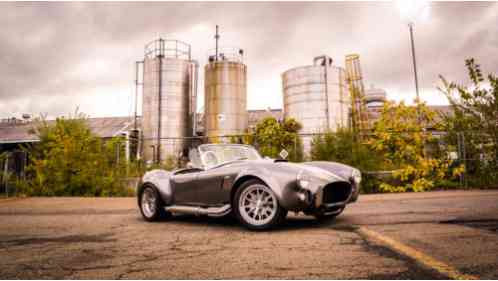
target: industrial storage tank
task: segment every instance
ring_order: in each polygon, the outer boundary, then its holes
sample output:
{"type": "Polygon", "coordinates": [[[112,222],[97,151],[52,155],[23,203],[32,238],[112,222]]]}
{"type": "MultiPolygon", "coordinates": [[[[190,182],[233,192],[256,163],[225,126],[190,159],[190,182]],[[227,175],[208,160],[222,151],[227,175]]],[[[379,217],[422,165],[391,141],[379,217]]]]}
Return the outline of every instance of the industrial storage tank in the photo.
{"type": "Polygon", "coordinates": [[[240,135],[245,133],[248,125],[247,112],[247,91],[246,87],[247,75],[247,68],[243,61],[243,52],[241,49],[231,48],[217,49],[214,55],[209,56],[209,62],[205,67],[205,104],[204,108],[205,134],[208,138],[208,142],[228,142],[229,138],[219,138],[219,136],[240,135]]]}
{"type": "Polygon", "coordinates": [[[335,130],[339,127],[344,127],[348,126],[348,118],[350,106],[350,102],[344,69],[333,65],[331,57],[325,56],[315,57],[313,65],[299,67],[288,70],[282,74],[283,90],[284,117],[288,118],[290,117],[294,118],[301,123],[303,127],[300,133],[307,134],[319,133],[328,130],[335,130]]]}
{"type": "Polygon", "coordinates": [[[370,108],[379,107],[383,107],[385,102],[387,101],[386,95],[386,91],[384,89],[376,88],[372,85],[371,86],[369,90],[368,88],[365,92],[365,101],[367,109],[370,108]]]}
{"type": "Polygon", "coordinates": [[[372,129],[374,122],[380,118],[382,110],[384,105],[387,101],[387,97],[385,89],[376,88],[372,85],[370,89],[366,90],[364,99],[366,104],[366,108],[368,116],[369,125],[372,129]]]}
{"type": "Polygon", "coordinates": [[[282,75],[283,91],[284,117],[288,118],[292,117],[302,124],[301,134],[305,134],[302,138],[304,152],[307,153],[310,151],[311,134],[322,133],[329,130],[333,131],[340,127],[347,127],[349,123],[350,102],[345,70],[343,68],[333,65],[331,57],[325,56],[314,57],[314,65],[302,66],[285,71],[282,75]]]}
{"type": "Polygon", "coordinates": [[[159,163],[171,157],[178,158],[186,149],[189,141],[185,138],[193,135],[195,124],[196,97],[197,77],[197,63],[191,59],[191,48],[189,44],[175,40],[158,39],[147,44],[145,48],[145,55],[143,63],[143,91],[142,122],[142,135],[143,139],[142,150],[145,161],[159,163]]]}

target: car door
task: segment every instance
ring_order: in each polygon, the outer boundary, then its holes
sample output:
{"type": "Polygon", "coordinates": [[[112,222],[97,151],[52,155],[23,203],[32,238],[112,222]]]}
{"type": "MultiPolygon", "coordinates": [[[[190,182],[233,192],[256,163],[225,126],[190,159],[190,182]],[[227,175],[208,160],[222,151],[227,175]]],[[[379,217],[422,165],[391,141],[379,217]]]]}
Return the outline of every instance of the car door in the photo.
{"type": "Polygon", "coordinates": [[[199,198],[197,190],[196,181],[199,172],[194,172],[192,173],[184,173],[176,174],[172,176],[171,181],[174,199],[175,204],[199,204],[199,198]]]}
{"type": "Polygon", "coordinates": [[[228,165],[206,170],[198,173],[198,178],[196,179],[196,183],[198,192],[199,200],[204,203],[208,205],[216,205],[225,204],[230,202],[230,190],[234,180],[236,176],[237,168],[228,165]]]}

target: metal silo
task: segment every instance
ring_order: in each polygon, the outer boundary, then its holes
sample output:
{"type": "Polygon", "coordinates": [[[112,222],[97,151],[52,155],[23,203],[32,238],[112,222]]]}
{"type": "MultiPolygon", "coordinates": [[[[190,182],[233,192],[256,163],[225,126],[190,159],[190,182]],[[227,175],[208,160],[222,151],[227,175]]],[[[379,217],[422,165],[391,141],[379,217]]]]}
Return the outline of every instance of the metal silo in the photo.
{"type": "Polygon", "coordinates": [[[247,111],[247,92],[246,88],[247,72],[247,66],[242,62],[243,55],[243,51],[239,49],[217,49],[216,54],[209,57],[209,62],[205,67],[205,105],[204,110],[205,130],[205,134],[210,142],[219,142],[228,141],[228,138],[215,138],[218,136],[237,135],[244,134],[248,126],[247,111]]]}
{"type": "Polygon", "coordinates": [[[197,63],[191,60],[191,46],[181,41],[158,39],[147,44],[145,48],[145,55],[143,63],[143,87],[142,130],[143,139],[142,150],[144,159],[148,161],[161,162],[171,156],[176,158],[186,149],[187,141],[183,138],[193,136],[195,115],[197,76],[197,63]]]}
{"type": "MultiPolygon", "coordinates": [[[[302,124],[301,134],[307,134],[320,133],[329,130],[333,131],[340,127],[347,127],[350,107],[350,103],[344,68],[333,66],[331,57],[325,56],[315,57],[313,65],[304,66],[291,69],[282,74],[283,90],[284,118],[288,118],[292,117],[302,124]]],[[[311,136],[303,136],[303,147],[306,154],[310,149],[311,136]]]]}
{"type": "Polygon", "coordinates": [[[364,100],[368,118],[369,126],[371,128],[373,127],[375,122],[380,118],[382,110],[384,105],[387,101],[386,91],[382,89],[378,88],[374,88],[372,84],[371,88],[366,90],[365,93],[364,100]]]}
{"type": "Polygon", "coordinates": [[[308,134],[322,132],[326,130],[334,130],[341,126],[347,126],[350,103],[347,91],[347,86],[344,69],[333,65],[330,57],[325,56],[315,57],[313,65],[299,67],[288,70],[282,74],[284,107],[284,118],[292,117],[301,123],[303,127],[301,133],[308,134]]]}
{"type": "Polygon", "coordinates": [[[365,90],[365,95],[364,99],[366,104],[366,109],[373,108],[382,108],[387,100],[387,97],[386,92],[384,89],[376,88],[375,89],[373,85],[369,89],[365,90]]]}

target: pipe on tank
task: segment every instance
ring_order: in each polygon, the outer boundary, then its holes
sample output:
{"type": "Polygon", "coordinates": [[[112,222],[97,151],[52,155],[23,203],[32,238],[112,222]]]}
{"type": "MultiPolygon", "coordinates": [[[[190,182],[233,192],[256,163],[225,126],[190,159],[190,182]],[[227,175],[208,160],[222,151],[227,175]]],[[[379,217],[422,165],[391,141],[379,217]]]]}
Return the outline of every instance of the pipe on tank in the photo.
{"type": "Polygon", "coordinates": [[[219,27],[220,26],[216,25],[216,31],[215,38],[216,44],[216,48],[215,61],[218,61],[218,42],[220,37],[219,32],[219,27]]]}
{"type": "Polygon", "coordinates": [[[189,89],[190,101],[190,110],[192,126],[192,136],[197,136],[197,123],[196,125],[197,117],[197,110],[196,112],[197,104],[197,91],[198,67],[199,65],[197,61],[193,60],[190,65],[190,85],[189,89]]]}
{"type": "Polygon", "coordinates": [[[326,119],[326,123],[327,129],[330,129],[330,125],[329,102],[328,79],[328,66],[333,64],[332,63],[332,58],[326,55],[321,55],[323,56],[318,56],[314,58],[313,62],[316,67],[318,60],[323,60],[321,64],[324,68],[324,80],[326,106],[325,109],[326,119]]]}
{"type": "Polygon", "coordinates": [[[162,58],[163,58],[162,50],[164,50],[164,41],[163,39],[159,39],[160,49],[160,54],[156,57],[158,57],[158,108],[158,125],[157,129],[158,129],[157,135],[156,158],[156,162],[158,165],[161,161],[161,135],[162,121],[161,123],[162,115],[162,66],[163,62],[162,58]]]}
{"type": "Polygon", "coordinates": [[[137,130],[137,121],[138,117],[137,113],[138,109],[138,99],[139,85],[141,85],[141,83],[139,83],[139,74],[140,66],[141,64],[143,68],[144,61],[136,61],[135,66],[135,96],[134,115],[134,130],[137,130]]]}
{"type": "Polygon", "coordinates": [[[334,60],[330,57],[326,55],[322,55],[320,56],[314,57],[313,62],[316,67],[318,61],[321,60],[322,60],[322,64],[320,64],[324,66],[331,65],[332,65],[333,61],[334,60]]]}

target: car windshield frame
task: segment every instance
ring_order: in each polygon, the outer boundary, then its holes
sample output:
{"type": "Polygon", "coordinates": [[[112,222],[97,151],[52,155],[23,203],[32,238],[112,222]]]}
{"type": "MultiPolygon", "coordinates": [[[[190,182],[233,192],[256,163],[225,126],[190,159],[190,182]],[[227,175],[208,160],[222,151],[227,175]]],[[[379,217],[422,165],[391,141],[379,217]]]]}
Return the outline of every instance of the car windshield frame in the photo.
{"type": "Polygon", "coordinates": [[[254,147],[249,145],[235,144],[204,144],[197,147],[200,154],[200,159],[203,166],[207,169],[221,165],[227,163],[239,160],[258,160],[263,159],[259,153],[254,147]],[[209,163],[209,162],[206,160],[210,157],[217,160],[209,163]],[[212,157],[214,154],[214,158],[212,157]]]}

